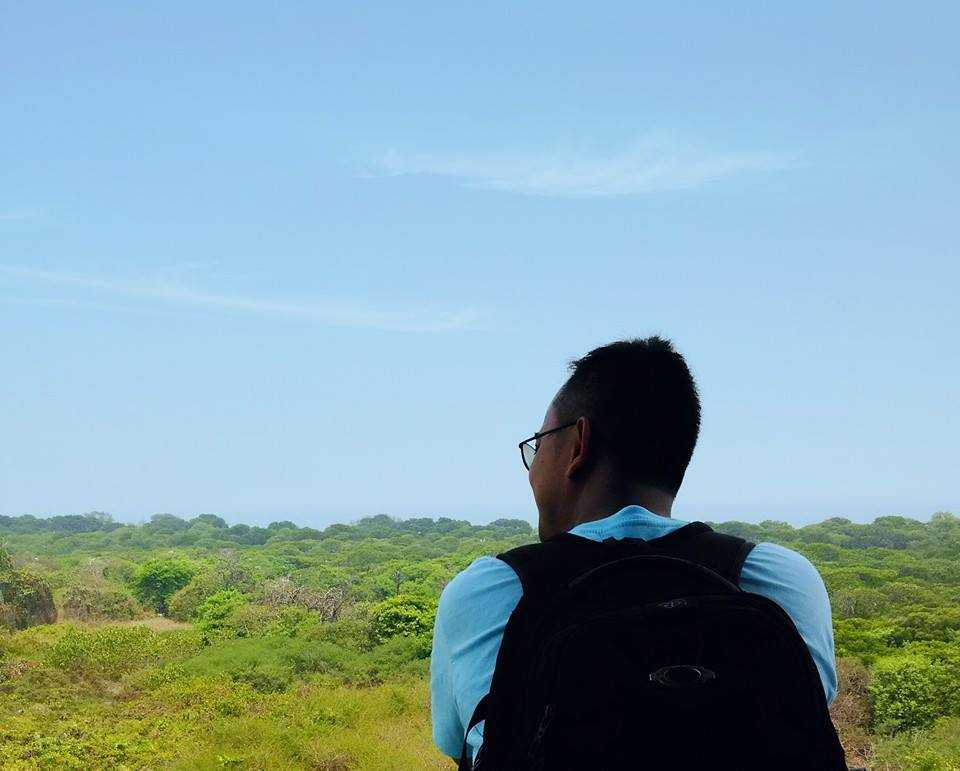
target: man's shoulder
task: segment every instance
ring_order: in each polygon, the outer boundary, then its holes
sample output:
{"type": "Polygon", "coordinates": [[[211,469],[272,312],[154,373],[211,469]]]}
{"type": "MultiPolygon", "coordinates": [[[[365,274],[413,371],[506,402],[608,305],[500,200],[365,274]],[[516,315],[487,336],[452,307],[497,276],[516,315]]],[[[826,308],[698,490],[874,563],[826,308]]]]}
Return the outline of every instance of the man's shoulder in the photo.
{"type": "Polygon", "coordinates": [[[522,591],[519,579],[511,567],[501,560],[491,556],[483,556],[475,560],[466,568],[458,573],[444,588],[441,594],[439,613],[444,616],[460,616],[465,612],[483,612],[493,599],[502,598],[505,604],[516,604],[522,591]]]}
{"type": "Polygon", "coordinates": [[[746,591],[767,596],[779,604],[791,617],[809,649],[820,674],[828,704],[833,701],[837,691],[837,681],[830,601],[823,579],[814,565],[802,554],[786,547],[771,543],[760,543],[750,553],[744,563],[739,586],[746,591]]]}
{"type": "Polygon", "coordinates": [[[742,575],[748,580],[757,580],[770,582],[780,585],[814,586],[823,587],[823,581],[819,572],[809,559],[799,552],[781,545],[767,542],[763,542],[756,545],[749,553],[744,563],[742,575]]]}
{"type": "Polygon", "coordinates": [[[829,597],[823,579],[815,566],[802,554],[792,549],[773,543],[760,543],[750,552],[742,567],[740,585],[743,590],[767,596],[780,604],[800,627],[830,627],[831,617],[829,597]]]}

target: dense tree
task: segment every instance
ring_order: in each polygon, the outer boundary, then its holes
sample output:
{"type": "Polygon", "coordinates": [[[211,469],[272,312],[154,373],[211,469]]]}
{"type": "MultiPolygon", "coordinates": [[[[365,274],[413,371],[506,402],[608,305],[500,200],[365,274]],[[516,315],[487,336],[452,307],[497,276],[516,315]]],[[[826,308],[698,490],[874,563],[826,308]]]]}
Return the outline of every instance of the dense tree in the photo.
{"type": "Polygon", "coordinates": [[[870,691],[873,703],[875,728],[882,732],[892,732],[904,729],[929,727],[939,716],[960,714],[960,659],[932,659],[915,655],[905,655],[886,658],[878,663],[873,674],[870,691]]]}
{"type": "Polygon", "coordinates": [[[189,529],[189,523],[185,520],[174,515],[165,513],[159,513],[151,516],[150,520],[145,527],[148,532],[168,534],[175,533],[189,529]]]}
{"type": "Polygon", "coordinates": [[[167,602],[170,597],[189,582],[195,573],[194,567],[184,559],[178,558],[148,560],[139,568],[133,578],[133,589],[138,598],[155,609],[158,613],[165,613],[167,609],[167,602]]]}
{"type": "Polygon", "coordinates": [[[398,595],[385,600],[374,607],[372,614],[374,635],[377,642],[383,642],[397,636],[416,636],[427,635],[432,632],[437,603],[429,598],[415,595],[398,595]]]}
{"type": "Polygon", "coordinates": [[[190,523],[201,523],[206,524],[216,529],[226,529],[228,526],[224,519],[214,514],[201,514],[194,518],[190,523]]]}

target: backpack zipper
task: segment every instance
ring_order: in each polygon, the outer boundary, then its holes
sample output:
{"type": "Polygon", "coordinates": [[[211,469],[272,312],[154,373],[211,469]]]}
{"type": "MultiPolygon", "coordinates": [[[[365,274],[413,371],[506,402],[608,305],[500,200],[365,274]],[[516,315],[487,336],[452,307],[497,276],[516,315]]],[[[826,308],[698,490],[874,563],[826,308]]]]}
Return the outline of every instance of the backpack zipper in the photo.
{"type": "Polygon", "coordinates": [[[530,767],[534,769],[541,768],[544,762],[544,758],[540,752],[544,737],[552,720],[554,712],[552,703],[548,703],[545,707],[539,721],[535,735],[528,750],[528,756],[534,764],[530,767]]]}

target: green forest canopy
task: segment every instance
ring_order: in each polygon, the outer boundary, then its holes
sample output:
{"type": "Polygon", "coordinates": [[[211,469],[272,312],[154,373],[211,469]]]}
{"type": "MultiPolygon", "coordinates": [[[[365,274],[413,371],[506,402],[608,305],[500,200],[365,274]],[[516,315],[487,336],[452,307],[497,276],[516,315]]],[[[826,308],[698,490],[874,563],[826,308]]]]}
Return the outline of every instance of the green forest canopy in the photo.
{"type": "MultiPolygon", "coordinates": [[[[281,520],[264,527],[228,524],[211,513],[187,519],[159,513],[143,524],[120,524],[103,512],[45,518],[0,516],[0,584],[30,587],[31,597],[46,597],[43,614],[23,615],[8,601],[7,633],[0,632],[0,723],[8,726],[0,751],[3,766],[27,767],[88,762],[141,765],[146,758],[180,757],[183,745],[212,765],[257,765],[259,758],[285,758],[290,767],[352,768],[387,768],[364,709],[395,722],[412,767],[448,767],[431,745],[426,691],[433,618],[442,586],[475,558],[536,540],[535,528],[521,519],[501,519],[482,526],[455,519],[370,517],[317,530],[281,520]],[[360,712],[339,714],[329,699],[334,692],[360,712]],[[198,728],[199,714],[216,729],[212,734],[198,728]],[[159,612],[164,625],[142,626],[159,612]],[[304,717],[309,705],[328,717],[304,717]]],[[[714,527],[758,542],[771,541],[799,550],[818,566],[831,597],[843,690],[833,710],[852,764],[875,763],[877,768],[958,768],[960,758],[960,518],[941,511],[925,522],[889,515],[864,524],[838,518],[797,528],[783,522],[721,523],[714,527]]]]}

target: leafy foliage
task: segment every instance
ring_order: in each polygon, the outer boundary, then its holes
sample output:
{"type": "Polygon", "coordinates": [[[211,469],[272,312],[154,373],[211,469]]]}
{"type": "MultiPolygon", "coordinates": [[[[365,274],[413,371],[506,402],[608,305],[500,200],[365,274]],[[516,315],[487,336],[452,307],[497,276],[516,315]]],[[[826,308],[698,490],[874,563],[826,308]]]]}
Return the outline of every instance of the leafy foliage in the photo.
{"type": "Polygon", "coordinates": [[[187,561],[179,558],[149,560],[140,567],[133,579],[133,589],[140,600],[148,604],[161,613],[166,612],[168,599],[177,591],[186,585],[194,575],[194,569],[187,561]]]}
{"type": "Polygon", "coordinates": [[[153,639],[151,632],[145,626],[106,626],[95,630],[87,630],[76,627],[69,627],[64,635],[54,644],[49,653],[48,661],[52,666],[78,674],[105,677],[115,677],[140,665],[151,656],[153,639]]]}
{"type": "Polygon", "coordinates": [[[143,609],[130,594],[125,591],[99,585],[74,584],[66,589],[62,598],[62,615],[64,619],[81,621],[130,620],[143,615],[143,609]]]}
{"type": "Polygon", "coordinates": [[[413,595],[398,595],[382,602],[375,606],[372,612],[374,637],[380,643],[397,636],[424,636],[432,634],[433,624],[437,608],[437,602],[429,598],[413,595]]]}
{"type": "MultiPolygon", "coordinates": [[[[25,591],[3,590],[9,631],[0,633],[0,764],[3,768],[192,767],[369,769],[450,767],[431,745],[427,681],[433,620],[439,595],[447,581],[476,558],[536,540],[534,529],[523,520],[501,520],[481,526],[450,518],[395,520],[381,515],[316,531],[282,519],[264,528],[230,524],[212,513],[186,520],[162,513],[143,525],[125,525],[96,513],[52,518],[0,517],[0,533],[10,552],[0,550],[0,580],[15,573],[25,591]],[[8,597],[52,597],[40,625],[17,631],[8,597]],[[55,598],[69,623],[51,624],[55,598]],[[149,617],[147,610],[166,613],[168,618],[149,617]]],[[[717,529],[788,546],[808,556],[822,573],[832,602],[841,691],[831,710],[852,765],[886,771],[959,768],[960,760],[960,519],[940,512],[927,522],[884,516],[867,525],[840,518],[798,528],[782,522],[722,523],[717,529]]]]}
{"type": "Polygon", "coordinates": [[[0,546],[0,627],[5,626],[20,629],[37,624],[53,623],[57,615],[50,586],[47,581],[31,572],[15,569],[12,557],[0,546]]]}
{"type": "Polygon", "coordinates": [[[960,715],[960,656],[943,659],[931,659],[925,656],[905,654],[883,658],[874,669],[870,692],[873,703],[875,724],[880,732],[891,733],[904,729],[929,727],[936,718],[945,715],[960,715]]]}
{"type": "Polygon", "coordinates": [[[210,639],[224,634],[228,628],[228,621],[235,611],[246,603],[245,597],[239,592],[235,590],[223,590],[212,595],[199,605],[196,612],[197,627],[205,635],[205,639],[210,639]]]}

